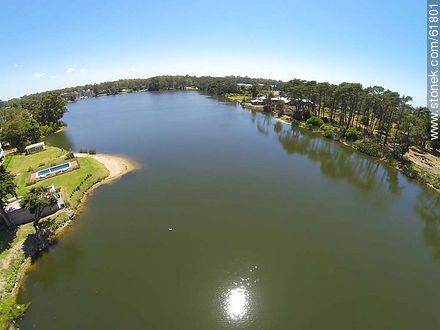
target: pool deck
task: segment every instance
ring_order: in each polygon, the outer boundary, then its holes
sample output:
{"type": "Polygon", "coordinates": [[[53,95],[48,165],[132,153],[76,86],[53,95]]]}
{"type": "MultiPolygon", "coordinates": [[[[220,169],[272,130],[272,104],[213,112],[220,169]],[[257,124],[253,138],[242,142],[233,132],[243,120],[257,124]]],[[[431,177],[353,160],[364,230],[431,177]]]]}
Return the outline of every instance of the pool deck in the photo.
{"type": "MultiPolygon", "coordinates": [[[[53,177],[61,174],[66,173],[79,168],[79,164],[77,160],[76,159],[72,159],[74,160],[66,161],[66,163],[70,163],[70,167],[68,169],[56,172],[57,173],[50,174],[43,177],[38,177],[37,174],[41,170],[31,173],[30,180],[32,182],[40,181],[45,179],[53,177]]],[[[56,166],[58,165],[53,165],[56,166]]]]}

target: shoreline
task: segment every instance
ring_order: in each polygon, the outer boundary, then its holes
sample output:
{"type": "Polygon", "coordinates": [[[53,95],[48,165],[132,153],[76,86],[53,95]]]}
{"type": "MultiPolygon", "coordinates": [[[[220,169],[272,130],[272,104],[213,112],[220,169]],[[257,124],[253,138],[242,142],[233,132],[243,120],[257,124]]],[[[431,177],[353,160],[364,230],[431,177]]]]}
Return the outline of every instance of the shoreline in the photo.
{"type": "MultiPolygon", "coordinates": [[[[432,190],[437,193],[440,193],[440,188],[436,187],[427,180],[423,180],[418,177],[413,177],[405,170],[404,166],[394,159],[382,156],[377,158],[373,157],[372,158],[380,162],[397,170],[408,179],[416,182],[427,188],[432,190]]],[[[283,117],[278,117],[274,112],[268,114],[277,121],[282,123],[286,125],[293,126],[308,130],[312,132],[317,133],[324,137],[321,132],[316,130],[310,129],[304,123],[300,122],[296,124],[293,122],[283,119],[283,117]]],[[[429,171],[423,168],[417,164],[414,160],[408,159],[411,164],[416,167],[422,172],[422,176],[426,174],[431,175],[437,175],[433,171],[429,171]]],[[[258,109],[253,106],[247,106],[247,104],[234,101],[229,102],[235,102],[240,104],[243,109],[249,110],[253,112],[263,112],[262,110],[258,109]]],[[[346,141],[339,139],[331,139],[334,141],[341,143],[341,144],[357,151],[353,144],[347,143],[346,141]]]]}
{"type": "MultiPolygon", "coordinates": [[[[89,157],[94,159],[106,167],[109,173],[104,179],[95,183],[87,190],[84,193],[76,207],[70,208],[70,207],[60,210],[57,214],[65,216],[65,220],[60,227],[56,229],[54,233],[49,237],[47,242],[38,253],[41,253],[50,248],[53,242],[60,237],[65,234],[68,229],[75,221],[86,204],[88,199],[94,192],[98,188],[103,185],[112,183],[129,173],[140,169],[141,167],[137,161],[126,156],[107,154],[94,154],[74,153],[75,157],[89,157]]],[[[30,271],[33,264],[32,257],[30,256],[23,260],[17,272],[15,283],[11,291],[10,295],[17,299],[18,295],[24,284],[26,274],[30,271]]],[[[13,323],[9,327],[15,330],[15,324],[13,323]]],[[[3,298],[7,295],[5,294],[2,298],[3,298]]]]}

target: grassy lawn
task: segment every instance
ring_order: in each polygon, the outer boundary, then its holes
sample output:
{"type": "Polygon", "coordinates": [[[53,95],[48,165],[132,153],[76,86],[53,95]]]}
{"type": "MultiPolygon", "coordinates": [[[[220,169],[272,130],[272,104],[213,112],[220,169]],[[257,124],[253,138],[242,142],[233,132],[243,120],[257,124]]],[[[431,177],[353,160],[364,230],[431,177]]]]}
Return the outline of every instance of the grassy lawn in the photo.
{"type": "Polygon", "coordinates": [[[242,94],[233,93],[230,93],[226,94],[226,96],[230,101],[241,102],[246,100],[246,99],[250,97],[242,94]]]}
{"type": "Polygon", "coordinates": [[[91,158],[77,158],[80,167],[79,169],[46,179],[38,182],[33,185],[25,186],[32,172],[38,169],[51,166],[65,161],[63,157],[66,153],[65,150],[54,147],[46,147],[48,148],[44,151],[29,155],[18,154],[6,157],[5,164],[7,170],[16,175],[17,195],[24,195],[31,187],[38,186],[48,186],[54,184],[56,187],[61,189],[62,195],[65,201],[69,203],[71,207],[76,207],[84,192],[97,182],[105,178],[109,173],[105,166],[91,158]]]}
{"type": "Polygon", "coordinates": [[[4,163],[5,166],[11,173],[16,174],[20,173],[29,172],[30,169],[34,170],[40,167],[49,166],[53,162],[58,160],[62,160],[62,156],[67,153],[65,150],[58,148],[49,146],[46,150],[34,154],[28,155],[20,154],[16,154],[12,156],[7,156],[4,163]]]}

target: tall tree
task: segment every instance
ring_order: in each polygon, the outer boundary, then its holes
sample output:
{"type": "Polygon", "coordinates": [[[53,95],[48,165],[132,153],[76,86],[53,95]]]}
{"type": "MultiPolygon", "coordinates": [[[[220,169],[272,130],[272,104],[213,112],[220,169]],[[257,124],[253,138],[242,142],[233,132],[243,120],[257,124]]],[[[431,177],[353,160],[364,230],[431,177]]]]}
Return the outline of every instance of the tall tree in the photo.
{"type": "Polygon", "coordinates": [[[38,124],[35,119],[28,114],[24,109],[5,109],[0,112],[4,115],[0,118],[1,128],[0,137],[2,141],[8,142],[11,147],[15,147],[21,152],[27,144],[38,142],[40,138],[40,129],[38,124]]]}
{"type": "Polygon", "coordinates": [[[49,189],[45,187],[33,187],[29,192],[25,194],[23,198],[20,202],[20,206],[29,210],[34,217],[33,225],[35,229],[37,234],[39,233],[39,221],[41,218],[42,213],[45,208],[49,208],[54,206],[57,202],[57,200],[53,193],[49,191],[49,189]]]}
{"type": "Polygon", "coordinates": [[[48,92],[41,95],[38,101],[33,103],[28,107],[30,111],[39,124],[44,125],[58,125],[60,120],[64,114],[67,110],[66,105],[68,101],[59,95],[61,94],[51,91],[53,92],[48,92]]]}
{"type": "Polygon", "coordinates": [[[2,166],[0,166],[0,213],[8,227],[15,227],[15,225],[10,219],[4,208],[4,203],[6,202],[7,198],[12,196],[16,196],[16,185],[14,181],[14,176],[10,173],[2,166]]]}

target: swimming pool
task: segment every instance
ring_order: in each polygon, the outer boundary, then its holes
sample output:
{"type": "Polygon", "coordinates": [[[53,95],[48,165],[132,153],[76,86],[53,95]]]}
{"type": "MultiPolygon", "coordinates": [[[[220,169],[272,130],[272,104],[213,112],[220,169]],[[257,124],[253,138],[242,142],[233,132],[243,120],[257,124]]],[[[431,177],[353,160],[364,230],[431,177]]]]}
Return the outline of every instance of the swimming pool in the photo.
{"type": "Polygon", "coordinates": [[[65,163],[53,166],[52,167],[41,170],[36,173],[36,177],[39,178],[43,178],[49,175],[54,174],[59,172],[64,171],[70,168],[71,166],[70,162],[67,162],[65,163]]]}

